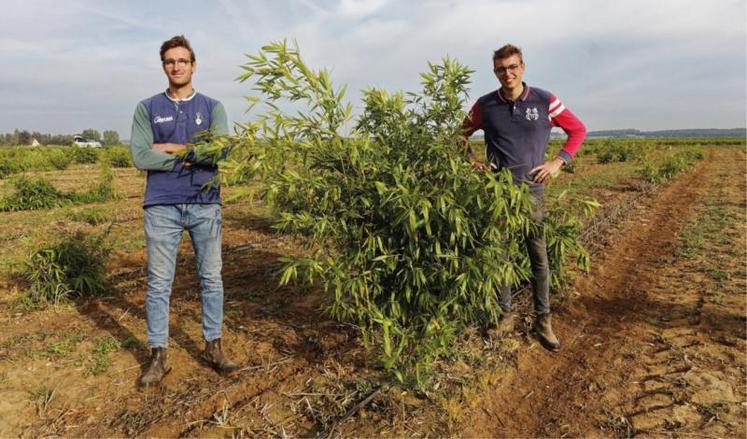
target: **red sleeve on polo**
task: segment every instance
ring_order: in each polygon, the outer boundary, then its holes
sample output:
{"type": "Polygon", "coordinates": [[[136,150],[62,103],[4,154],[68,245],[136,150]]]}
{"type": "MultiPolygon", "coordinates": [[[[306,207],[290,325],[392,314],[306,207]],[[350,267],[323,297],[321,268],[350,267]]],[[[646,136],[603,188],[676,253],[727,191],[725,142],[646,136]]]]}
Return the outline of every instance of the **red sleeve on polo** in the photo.
{"type": "Polygon", "coordinates": [[[560,127],[566,133],[568,137],[559,154],[564,161],[568,162],[573,158],[580,148],[586,135],[586,128],[579,118],[574,115],[570,110],[566,108],[556,96],[551,95],[549,107],[549,116],[552,125],[560,127]]]}
{"type": "Polygon", "coordinates": [[[466,118],[464,119],[462,128],[463,130],[463,134],[467,137],[471,136],[475,132],[482,129],[482,114],[480,108],[479,102],[476,102],[472,107],[466,118]]]}

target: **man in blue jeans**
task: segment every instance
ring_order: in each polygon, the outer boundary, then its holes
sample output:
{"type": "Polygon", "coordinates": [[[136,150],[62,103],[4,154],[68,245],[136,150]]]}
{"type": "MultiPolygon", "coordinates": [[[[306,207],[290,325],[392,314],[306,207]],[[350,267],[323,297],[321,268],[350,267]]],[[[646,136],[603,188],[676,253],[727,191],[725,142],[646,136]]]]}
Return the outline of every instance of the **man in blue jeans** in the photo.
{"type": "Polygon", "coordinates": [[[218,372],[233,372],[239,367],[227,358],[221,349],[221,335],[223,316],[223,297],[221,243],[221,210],[220,187],[206,184],[216,176],[217,167],[211,157],[200,154],[191,147],[198,132],[209,129],[215,134],[228,134],[226,113],[221,103],[195,91],[192,85],[192,76],[196,68],[195,54],[185,36],[176,36],[161,44],[160,55],[163,69],[168,79],[168,89],[140,102],[135,111],[130,146],[134,164],[137,168],[148,172],[144,201],[144,224],[147,252],[148,283],[146,298],[147,332],[152,355],[150,365],[140,378],[140,384],[144,386],[160,382],[171,369],[167,356],[169,320],[169,300],[176,267],[176,258],[183,231],[189,231],[195,254],[201,290],[203,335],[206,341],[203,359],[218,372]]]}

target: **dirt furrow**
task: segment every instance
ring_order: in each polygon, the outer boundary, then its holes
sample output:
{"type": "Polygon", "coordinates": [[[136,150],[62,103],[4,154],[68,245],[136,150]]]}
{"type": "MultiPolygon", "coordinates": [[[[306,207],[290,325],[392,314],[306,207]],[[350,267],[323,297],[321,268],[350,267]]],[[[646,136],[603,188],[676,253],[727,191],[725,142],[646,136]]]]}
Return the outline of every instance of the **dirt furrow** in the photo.
{"type": "Polygon", "coordinates": [[[666,312],[672,303],[669,296],[678,294],[673,284],[662,297],[652,293],[658,286],[660,271],[670,263],[683,226],[710,186],[704,183],[713,177],[716,151],[693,170],[665,188],[642,209],[635,213],[632,222],[604,253],[590,276],[577,282],[574,294],[577,298],[556,307],[554,325],[564,344],[559,354],[549,353],[535,343],[519,356],[516,369],[489,395],[485,395],[484,409],[476,411],[466,425],[465,436],[583,436],[605,434],[629,435],[674,426],[664,422],[644,423],[644,415],[665,420],[658,412],[672,409],[683,397],[668,388],[658,389],[650,384],[665,378],[676,381],[689,372],[683,359],[687,352],[697,346],[698,339],[687,341],[677,349],[682,355],[674,356],[657,341],[662,336],[651,328],[650,322],[666,312]],[[642,383],[640,362],[657,359],[657,349],[666,356],[656,365],[648,366],[651,377],[642,383]],[[621,411],[620,402],[627,404],[629,412],[621,411]]]}

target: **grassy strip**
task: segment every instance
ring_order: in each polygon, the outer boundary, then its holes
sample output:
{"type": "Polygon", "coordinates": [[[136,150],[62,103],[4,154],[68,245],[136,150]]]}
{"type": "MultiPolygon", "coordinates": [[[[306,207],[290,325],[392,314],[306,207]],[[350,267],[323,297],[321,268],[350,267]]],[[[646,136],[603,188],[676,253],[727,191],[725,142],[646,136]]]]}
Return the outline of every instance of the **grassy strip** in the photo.
{"type": "Polygon", "coordinates": [[[733,199],[738,191],[730,192],[729,183],[734,177],[725,169],[720,169],[718,176],[717,190],[706,197],[695,215],[689,220],[682,233],[681,244],[677,250],[677,254],[692,261],[692,268],[704,274],[716,287],[705,290],[710,294],[711,302],[720,304],[723,299],[723,294],[743,294],[747,275],[747,268],[744,263],[746,257],[744,243],[744,225],[747,221],[747,215],[742,207],[744,194],[740,194],[743,200],[733,199]]]}

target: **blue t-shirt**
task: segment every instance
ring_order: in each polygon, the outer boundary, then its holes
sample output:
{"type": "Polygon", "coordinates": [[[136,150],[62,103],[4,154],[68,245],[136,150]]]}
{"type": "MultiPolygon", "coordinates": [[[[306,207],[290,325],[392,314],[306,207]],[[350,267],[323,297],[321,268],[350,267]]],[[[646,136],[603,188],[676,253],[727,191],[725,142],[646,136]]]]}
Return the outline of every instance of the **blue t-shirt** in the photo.
{"type": "MultiPolygon", "coordinates": [[[[173,100],[164,92],[143,100],[140,104],[145,110],[149,119],[152,136],[152,144],[163,143],[176,143],[180,144],[193,143],[199,140],[195,135],[200,131],[206,130],[215,125],[213,119],[216,107],[221,105],[218,101],[199,93],[194,93],[188,98],[181,100],[173,100]]],[[[217,166],[194,164],[190,167],[184,167],[182,160],[177,158],[169,170],[157,170],[149,169],[143,206],[163,204],[220,204],[220,189],[217,185],[207,188],[206,186],[217,174],[217,166]]],[[[224,120],[218,125],[225,126],[224,120]]]]}

